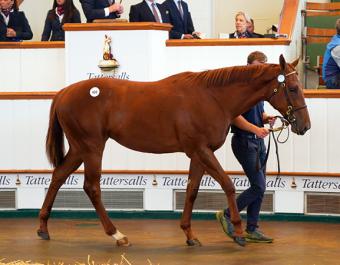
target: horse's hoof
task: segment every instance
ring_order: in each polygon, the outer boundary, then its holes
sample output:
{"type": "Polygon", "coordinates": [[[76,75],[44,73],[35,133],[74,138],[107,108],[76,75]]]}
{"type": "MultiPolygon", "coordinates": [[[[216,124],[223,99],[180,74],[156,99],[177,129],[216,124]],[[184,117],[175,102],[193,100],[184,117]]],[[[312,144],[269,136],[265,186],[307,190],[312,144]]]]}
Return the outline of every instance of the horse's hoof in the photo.
{"type": "Polygon", "coordinates": [[[116,241],[117,246],[121,247],[119,246],[126,247],[131,246],[131,244],[129,242],[127,237],[125,237],[121,239],[116,241]]]}
{"type": "Polygon", "coordinates": [[[202,246],[201,242],[197,239],[189,239],[191,240],[187,240],[186,243],[188,246],[202,246]]]}
{"type": "Polygon", "coordinates": [[[46,240],[50,240],[50,237],[48,232],[44,232],[39,229],[38,231],[37,229],[37,234],[41,239],[46,240]]]}
{"type": "Polygon", "coordinates": [[[241,236],[236,236],[232,239],[234,239],[234,243],[235,242],[239,245],[243,247],[247,244],[246,243],[245,237],[241,236]]]}

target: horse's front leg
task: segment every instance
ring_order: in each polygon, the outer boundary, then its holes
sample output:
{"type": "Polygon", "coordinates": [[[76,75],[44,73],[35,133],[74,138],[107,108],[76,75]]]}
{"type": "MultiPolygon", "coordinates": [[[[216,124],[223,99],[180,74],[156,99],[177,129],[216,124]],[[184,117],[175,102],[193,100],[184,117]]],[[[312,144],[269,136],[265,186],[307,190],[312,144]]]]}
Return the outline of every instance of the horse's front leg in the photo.
{"type": "Polygon", "coordinates": [[[206,170],[221,186],[227,196],[228,204],[230,211],[231,221],[234,226],[235,230],[233,237],[235,242],[243,247],[245,244],[245,239],[243,234],[240,215],[237,207],[235,195],[235,188],[233,183],[229,176],[225,174],[223,169],[214,154],[212,150],[207,147],[202,147],[198,149],[197,153],[201,162],[204,164],[206,170]]]}
{"type": "Polygon", "coordinates": [[[186,244],[190,246],[201,246],[200,242],[194,234],[191,228],[191,223],[192,211],[193,207],[199,188],[200,182],[204,173],[204,169],[202,165],[196,157],[191,159],[189,173],[188,182],[186,192],[186,196],[184,208],[181,221],[181,226],[187,238],[186,244]]]}

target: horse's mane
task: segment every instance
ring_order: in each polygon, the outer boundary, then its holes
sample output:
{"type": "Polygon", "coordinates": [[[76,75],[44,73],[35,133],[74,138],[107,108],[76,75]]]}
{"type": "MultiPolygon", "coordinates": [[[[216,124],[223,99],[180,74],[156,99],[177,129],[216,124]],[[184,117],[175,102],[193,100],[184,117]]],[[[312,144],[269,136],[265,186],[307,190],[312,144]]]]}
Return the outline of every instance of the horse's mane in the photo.
{"type": "MultiPolygon", "coordinates": [[[[247,80],[252,81],[260,76],[268,69],[269,65],[268,64],[264,65],[260,65],[238,66],[222,68],[214,70],[209,70],[201,72],[197,74],[193,78],[197,81],[206,83],[207,87],[216,86],[223,86],[229,83],[236,82],[247,80]]],[[[270,68],[274,68],[272,64],[270,68]]]]}

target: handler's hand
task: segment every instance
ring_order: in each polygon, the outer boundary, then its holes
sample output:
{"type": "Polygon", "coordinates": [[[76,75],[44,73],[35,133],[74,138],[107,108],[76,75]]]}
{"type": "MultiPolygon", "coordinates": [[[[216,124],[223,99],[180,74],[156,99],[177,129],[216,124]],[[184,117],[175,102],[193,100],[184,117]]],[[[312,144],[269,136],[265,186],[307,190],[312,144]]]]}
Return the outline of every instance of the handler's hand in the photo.
{"type": "Polygon", "coordinates": [[[275,116],[267,115],[264,120],[264,123],[268,123],[272,128],[274,126],[276,119],[276,117],[275,116]]]}
{"type": "Polygon", "coordinates": [[[262,127],[258,127],[255,132],[256,136],[260,138],[264,138],[268,135],[270,131],[266,128],[262,127]]]}

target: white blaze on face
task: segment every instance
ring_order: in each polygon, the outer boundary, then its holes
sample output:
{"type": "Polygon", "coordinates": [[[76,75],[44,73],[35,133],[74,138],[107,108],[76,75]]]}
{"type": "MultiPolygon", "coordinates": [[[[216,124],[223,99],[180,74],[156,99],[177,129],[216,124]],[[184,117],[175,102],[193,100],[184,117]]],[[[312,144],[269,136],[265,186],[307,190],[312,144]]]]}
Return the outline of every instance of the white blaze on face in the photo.
{"type": "Polygon", "coordinates": [[[98,87],[94,87],[90,89],[90,94],[92,97],[96,97],[99,96],[100,92],[100,89],[98,87]]]}

